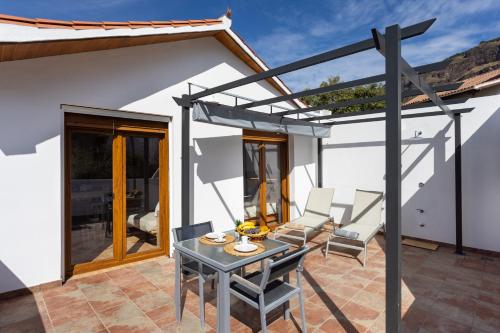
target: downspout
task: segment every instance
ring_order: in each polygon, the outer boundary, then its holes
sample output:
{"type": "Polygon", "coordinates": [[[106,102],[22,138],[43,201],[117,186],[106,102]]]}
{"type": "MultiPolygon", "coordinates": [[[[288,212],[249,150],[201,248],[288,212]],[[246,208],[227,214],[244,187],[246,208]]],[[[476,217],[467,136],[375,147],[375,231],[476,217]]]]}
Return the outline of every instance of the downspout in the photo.
{"type": "Polygon", "coordinates": [[[461,114],[454,114],[454,121],[455,149],[455,200],[456,222],[456,254],[463,255],[462,222],[462,169],[461,146],[461,114]]]}
{"type": "Polygon", "coordinates": [[[323,139],[319,138],[317,142],[317,187],[322,189],[323,185],[323,139]]]}

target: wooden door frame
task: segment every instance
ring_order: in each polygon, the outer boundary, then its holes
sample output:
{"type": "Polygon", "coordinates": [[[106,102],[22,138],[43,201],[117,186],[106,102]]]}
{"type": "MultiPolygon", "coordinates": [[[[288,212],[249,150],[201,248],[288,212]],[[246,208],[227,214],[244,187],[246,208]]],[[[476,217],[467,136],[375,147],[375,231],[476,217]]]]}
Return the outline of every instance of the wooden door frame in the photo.
{"type": "Polygon", "coordinates": [[[73,275],[142,260],[163,255],[169,255],[169,247],[170,241],[169,232],[169,160],[168,123],[160,122],[128,119],[69,113],[65,113],[64,122],[64,150],[65,154],[64,167],[64,234],[65,274],[66,278],[73,275]],[[72,265],[71,258],[71,133],[75,131],[88,131],[94,133],[108,133],[113,134],[113,187],[115,194],[113,202],[113,242],[114,258],[105,260],[72,265]],[[126,248],[120,240],[126,232],[126,217],[124,197],[126,179],[125,174],[125,162],[124,135],[128,133],[162,136],[159,143],[159,168],[164,171],[159,173],[159,200],[161,208],[159,214],[159,229],[160,247],[156,249],[126,256],[126,248]],[[117,227],[117,221],[121,222],[117,227]]]}
{"type": "MultiPolygon", "coordinates": [[[[243,130],[242,141],[245,142],[252,142],[261,144],[269,143],[278,144],[280,148],[281,178],[281,205],[282,219],[281,223],[288,222],[290,214],[289,191],[289,160],[288,139],[288,135],[250,130],[243,130]]],[[[260,181],[261,182],[260,201],[260,217],[258,222],[262,225],[267,225],[267,219],[266,190],[265,159],[265,151],[259,146],[259,172],[262,177],[260,181]]]]}

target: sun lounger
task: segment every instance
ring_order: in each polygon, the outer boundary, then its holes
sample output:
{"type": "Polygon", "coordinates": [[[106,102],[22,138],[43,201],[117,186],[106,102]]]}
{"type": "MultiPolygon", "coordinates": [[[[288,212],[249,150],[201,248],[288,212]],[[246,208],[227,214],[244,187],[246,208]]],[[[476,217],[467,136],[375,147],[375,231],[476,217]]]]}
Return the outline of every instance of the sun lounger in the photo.
{"type": "Polygon", "coordinates": [[[367,246],[370,241],[383,226],[381,219],[382,204],[383,198],[383,193],[374,191],[356,190],[353,208],[350,223],[340,228],[334,229],[327,242],[325,256],[328,257],[329,246],[333,245],[346,248],[364,250],[363,266],[366,266],[367,246]]]}
{"type": "Polygon", "coordinates": [[[281,237],[302,240],[304,245],[307,243],[307,240],[311,234],[323,228],[325,224],[331,222],[330,211],[334,193],[334,188],[311,188],[304,213],[302,216],[276,228],[274,232],[275,238],[281,237]],[[299,235],[292,235],[289,231],[295,231],[295,233],[299,233],[299,235]]]}

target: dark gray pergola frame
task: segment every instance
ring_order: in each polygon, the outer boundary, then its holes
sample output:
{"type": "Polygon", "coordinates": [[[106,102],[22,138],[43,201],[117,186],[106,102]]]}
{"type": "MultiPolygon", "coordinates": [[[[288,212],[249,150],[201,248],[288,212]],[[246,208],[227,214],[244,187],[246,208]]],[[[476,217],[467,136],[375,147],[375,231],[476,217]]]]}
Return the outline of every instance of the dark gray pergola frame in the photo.
{"type": "MultiPolygon", "coordinates": [[[[234,106],[235,111],[286,101],[306,96],[310,96],[373,83],[385,81],[385,95],[373,97],[356,99],[324,105],[271,113],[283,117],[332,108],[338,108],[384,100],[386,108],[347,113],[334,113],[330,115],[305,118],[301,120],[316,121],[333,126],[347,124],[385,120],[386,144],[386,301],[386,331],[391,332],[400,332],[401,328],[401,119],[442,115],[448,115],[455,122],[455,182],[456,212],[456,253],[462,254],[462,201],[461,170],[461,113],[471,112],[472,108],[451,110],[447,104],[463,103],[467,99],[459,99],[443,101],[435,92],[458,88],[460,83],[441,85],[431,87],[419,74],[446,67],[447,61],[412,68],[401,55],[401,40],[424,34],[436,19],[431,19],[403,28],[398,25],[387,26],[384,35],[373,28],[371,38],[281,66],[192,94],[173,99],[182,107],[182,224],[190,224],[190,181],[189,177],[190,163],[189,159],[190,135],[190,110],[195,102],[204,103],[201,98],[231,89],[347,56],[374,48],[385,57],[385,73],[356,80],[247,103],[234,106]],[[415,108],[401,106],[402,98],[424,94],[430,99],[431,106],[437,106],[441,111],[408,114],[402,114],[402,110],[415,108]],[[343,120],[334,120],[339,118],[370,115],[384,112],[386,117],[377,117],[343,120]],[[402,91],[402,79],[403,74],[416,88],[402,91]]],[[[322,186],[322,139],[318,139],[318,186],[322,186]]]]}

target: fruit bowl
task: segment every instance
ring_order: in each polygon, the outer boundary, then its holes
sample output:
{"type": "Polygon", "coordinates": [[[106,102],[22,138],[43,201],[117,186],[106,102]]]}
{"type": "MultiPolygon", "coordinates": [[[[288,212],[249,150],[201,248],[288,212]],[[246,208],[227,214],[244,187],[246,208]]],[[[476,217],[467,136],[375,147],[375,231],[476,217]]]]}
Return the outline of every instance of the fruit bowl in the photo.
{"type": "Polygon", "coordinates": [[[236,229],[236,232],[242,236],[248,236],[251,241],[261,241],[267,238],[267,236],[270,231],[270,229],[266,226],[257,226],[252,222],[246,222],[239,224],[236,229]]]}

